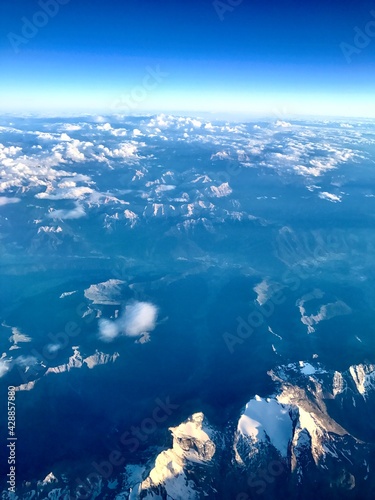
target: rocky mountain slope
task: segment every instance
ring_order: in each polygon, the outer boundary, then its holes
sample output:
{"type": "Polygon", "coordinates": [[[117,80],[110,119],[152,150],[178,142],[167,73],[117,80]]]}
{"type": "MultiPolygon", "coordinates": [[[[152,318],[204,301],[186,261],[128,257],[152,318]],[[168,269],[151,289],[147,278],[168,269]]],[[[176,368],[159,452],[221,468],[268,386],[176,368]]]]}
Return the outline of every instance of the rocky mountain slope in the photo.
{"type": "MultiPolygon", "coordinates": [[[[317,491],[320,498],[371,498],[375,485],[372,472],[375,466],[372,426],[367,426],[369,434],[359,436],[356,431],[359,422],[361,428],[366,428],[367,412],[374,407],[375,365],[355,365],[343,372],[326,370],[318,363],[313,364],[301,362],[280,367],[268,373],[275,383],[276,392],[268,397],[254,396],[249,400],[235,422],[229,422],[225,430],[212,427],[203,413],[194,413],[179,425],[169,429],[172,437],[172,446],[154,452],[153,459],[141,464],[125,464],[124,470],[115,477],[91,477],[83,487],[73,488],[66,477],[60,477],[53,472],[16,498],[44,498],[69,499],[74,498],[133,499],[160,499],[189,500],[205,498],[243,500],[253,498],[316,498],[317,491]]],[[[81,360],[89,365],[89,360],[81,360]]]]}

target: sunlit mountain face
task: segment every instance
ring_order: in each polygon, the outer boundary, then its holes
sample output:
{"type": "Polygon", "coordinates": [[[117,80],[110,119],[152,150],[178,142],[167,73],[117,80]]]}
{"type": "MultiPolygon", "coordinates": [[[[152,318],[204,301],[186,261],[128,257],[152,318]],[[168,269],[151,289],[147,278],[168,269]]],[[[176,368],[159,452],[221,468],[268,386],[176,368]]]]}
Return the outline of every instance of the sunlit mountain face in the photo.
{"type": "MultiPolygon", "coordinates": [[[[1,118],[0,149],[1,350],[0,375],[2,402],[9,387],[14,387],[16,406],[17,493],[9,493],[6,475],[10,466],[1,461],[3,498],[100,499],[253,499],[372,498],[374,491],[375,391],[374,282],[375,125],[367,120],[291,121],[281,115],[272,121],[230,122],[164,114],[134,117],[92,116],[69,118],[1,118]]],[[[1,412],[1,427],[7,429],[6,414],[1,412]]],[[[9,441],[2,437],[3,451],[9,441]]]]}

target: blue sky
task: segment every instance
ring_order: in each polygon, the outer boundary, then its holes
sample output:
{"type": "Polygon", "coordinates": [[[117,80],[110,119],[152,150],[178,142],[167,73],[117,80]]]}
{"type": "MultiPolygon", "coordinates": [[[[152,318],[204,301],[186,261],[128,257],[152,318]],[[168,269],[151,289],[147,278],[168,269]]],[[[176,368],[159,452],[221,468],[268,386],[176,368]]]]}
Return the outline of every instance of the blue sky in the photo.
{"type": "Polygon", "coordinates": [[[375,73],[375,17],[370,12],[375,6],[366,0],[360,2],[331,0],[308,2],[284,0],[201,0],[152,2],[147,0],[120,1],[78,0],[60,0],[54,15],[41,14],[42,4],[59,0],[18,0],[3,2],[0,8],[0,62],[2,70],[0,85],[0,112],[87,113],[200,112],[280,116],[289,114],[375,117],[374,87],[375,73]],[[355,40],[356,28],[368,34],[355,40]]]}

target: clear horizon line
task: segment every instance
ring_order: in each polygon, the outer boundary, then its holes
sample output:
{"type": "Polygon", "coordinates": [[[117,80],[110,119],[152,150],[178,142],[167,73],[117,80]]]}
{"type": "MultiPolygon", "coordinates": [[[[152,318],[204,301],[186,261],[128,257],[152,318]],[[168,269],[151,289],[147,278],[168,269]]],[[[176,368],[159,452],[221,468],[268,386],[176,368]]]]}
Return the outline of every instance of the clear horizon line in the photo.
{"type": "Polygon", "coordinates": [[[53,111],[49,112],[31,111],[20,112],[18,111],[2,111],[0,108],[0,117],[4,117],[23,118],[27,117],[46,118],[73,118],[96,117],[100,116],[104,117],[127,118],[137,118],[160,115],[173,116],[179,116],[199,118],[205,118],[209,117],[220,120],[223,117],[230,118],[235,121],[240,120],[253,119],[270,121],[297,120],[313,120],[317,119],[328,120],[356,120],[375,121],[375,116],[345,115],[319,114],[295,113],[278,113],[267,112],[263,113],[255,112],[208,111],[202,110],[189,111],[185,110],[161,110],[163,109],[134,112],[132,113],[119,113],[109,112],[103,109],[99,110],[81,110],[76,112],[68,111],[53,111]]]}

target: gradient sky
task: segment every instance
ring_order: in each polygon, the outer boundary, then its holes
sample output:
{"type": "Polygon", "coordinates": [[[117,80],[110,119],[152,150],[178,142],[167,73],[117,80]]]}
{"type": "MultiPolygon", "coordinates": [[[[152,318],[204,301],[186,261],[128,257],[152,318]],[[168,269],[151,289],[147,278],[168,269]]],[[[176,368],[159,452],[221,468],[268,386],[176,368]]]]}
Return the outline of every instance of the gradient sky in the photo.
{"type": "Polygon", "coordinates": [[[273,116],[284,117],[288,114],[375,117],[375,17],[370,14],[375,2],[338,0],[293,1],[289,0],[200,0],[152,2],[148,0],[63,0],[55,17],[36,15],[47,0],[3,0],[0,7],[0,112],[87,113],[204,112],[273,116]],[[355,27],[364,30],[370,21],[373,37],[367,37],[360,48],[355,46],[355,27]],[[45,25],[23,36],[25,18],[45,25]],[[341,43],[350,44],[355,50],[349,61],[343,54],[341,43]]]}

